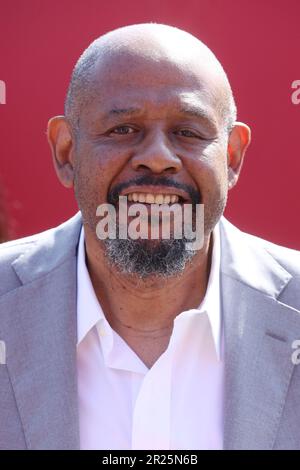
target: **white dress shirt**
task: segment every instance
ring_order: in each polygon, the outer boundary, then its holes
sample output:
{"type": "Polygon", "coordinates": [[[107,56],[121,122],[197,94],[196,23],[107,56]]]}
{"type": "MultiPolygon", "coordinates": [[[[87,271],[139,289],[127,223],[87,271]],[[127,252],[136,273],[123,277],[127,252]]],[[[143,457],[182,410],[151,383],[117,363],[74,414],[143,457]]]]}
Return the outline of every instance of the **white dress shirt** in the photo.
{"type": "Polygon", "coordinates": [[[81,231],[78,253],[77,274],[78,285],[77,300],[78,343],[77,350],[80,438],[80,449],[97,449],[113,450],[117,449],[172,450],[180,449],[184,450],[223,449],[223,367],[221,315],[219,273],[220,269],[220,251],[219,226],[213,232],[213,247],[211,269],[206,294],[199,308],[182,312],[174,319],[174,327],[168,347],[149,370],[141,360],[127,344],[110,326],[96,297],[85,262],[84,230],[81,231]]]}

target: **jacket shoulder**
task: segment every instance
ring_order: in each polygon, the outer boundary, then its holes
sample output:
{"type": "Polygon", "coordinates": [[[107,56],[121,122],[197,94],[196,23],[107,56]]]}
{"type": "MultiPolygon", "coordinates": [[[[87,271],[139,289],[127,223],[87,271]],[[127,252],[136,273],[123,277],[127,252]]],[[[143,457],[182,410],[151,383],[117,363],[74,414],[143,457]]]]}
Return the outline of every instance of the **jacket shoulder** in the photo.
{"type": "Polygon", "coordinates": [[[239,254],[243,256],[243,249],[250,246],[252,255],[255,256],[255,253],[259,254],[262,250],[267,253],[285,269],[293,275],[300,275],[300,251],[282,246],[241,230],[234,225],[224,217],[221,218],[221,225],[226,236],[235,247],[239,248],[239,254]]]}
{"type": "Polygon", "coordinates": [[[0,270],[8,263],[12,263],[16,258],[24,254],[34,246],[34,245],[51,236],[51,235],[56,228],[52,228],[47,230],[33,235],[10,241],[0,244],[0,270]]]}
{"type": "Polygon", "coordinates": [[[225,265],[227,270],[228,264],[234,265],[239,272],[247,282],[259,290],[269,291],[268,285],[272,284],[279,293],[278,301],[291,306],[300,311],[300,252],[271,242],[254,235],[247,233],[241,231],[233,225],[227,220],[223,218],[222,225],[225,229],[227,238],[230,239],[235,252],[239,254],[233,259],[226,259],[225,265]],[[274,283],[278,276],[284,278],[288,275],[289,279],[283,290],[278,283],[277,288],[274,283]]]}
{"type": "Polygon", "coordinates": [[[46,236],[47,238],[47,233],[51,232],[52,229],[34,235],[3,243],[0,246],[0,296],[20,286],[21,283],[12,264],[15,260],[23,257],[36,245],[46,236]]]}
{"type": "Polygon", "coordinates": [[[244,233],[244,236],[248,237],[250,243],[254,244],[258,244],[264,248],[278,263],[294,276],[300,276],[300,251],[276,244],[253,235],[247,234],[244,233]]]}
{"type": "Polygon", "coordinates": [[[26,273],[26,279],[29,281],[53,269],[68,256],[71,250],[76,244],[81,225],[81,219],[80,212],[73,217],[59,226],[52,228],[34,235],[7,242],[0,245],[0,296],[17,287],[22,283],[22,274],[26,273]]]}

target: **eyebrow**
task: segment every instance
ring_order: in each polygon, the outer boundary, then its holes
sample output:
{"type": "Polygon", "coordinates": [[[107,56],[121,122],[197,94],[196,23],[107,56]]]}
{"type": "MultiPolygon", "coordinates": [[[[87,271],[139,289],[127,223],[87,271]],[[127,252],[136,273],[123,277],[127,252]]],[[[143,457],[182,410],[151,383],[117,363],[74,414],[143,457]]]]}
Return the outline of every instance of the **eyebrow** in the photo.
{"type": "Polygon", "coordinates": [[[135,108],[131,107],[129,108],[116,108],[112,109],[108,112],[108,116],[121,115],[126,115],[141,114],[142,110],[138,108],[135,108]]]}
{"type": "MultiPolygon", "coordinates": [[[[215,118],[204,108],[200,106],[194,105],[185,105],[177,107],[177,110],[179,114],[191,116],[200,119],[208,121],[211,124],[216,124],[215,118]]],[[[143,110],[141,108],[129,107],[127,108],[114,108],[110,110],[107,114],[108,117],[115,116],[130,116],[135,115],[142,114],[143,110]]]]}
{"type": "Polygon", "coordinates": [[[201,119],[205,119],[211,122],[215,122],[215,120],[213,116],[204,108],[199,106],[193,105],[183,105],[185,106],[181,106],[178,110],[181,114],[183,114],[199,118],[201,119]]]}

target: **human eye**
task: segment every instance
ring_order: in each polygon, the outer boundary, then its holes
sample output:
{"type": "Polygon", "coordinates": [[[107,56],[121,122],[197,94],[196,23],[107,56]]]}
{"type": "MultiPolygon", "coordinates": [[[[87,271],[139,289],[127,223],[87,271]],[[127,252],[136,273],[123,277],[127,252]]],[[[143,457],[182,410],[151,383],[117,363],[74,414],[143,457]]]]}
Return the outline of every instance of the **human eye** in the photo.
{"type": "Polygon", "coordinates": [[[133,127],[126,125],[122,125],[114,128],[109,131],[109,134],[126,135],[131,134],[135,132],[135,130],[133,127]]]}
{"type": "Polygon", "coordinates": [[[176,134],[184,137],[193,138],[201,138],[198,133],[189,129],[180,129],[176,131],[176,134]]]}

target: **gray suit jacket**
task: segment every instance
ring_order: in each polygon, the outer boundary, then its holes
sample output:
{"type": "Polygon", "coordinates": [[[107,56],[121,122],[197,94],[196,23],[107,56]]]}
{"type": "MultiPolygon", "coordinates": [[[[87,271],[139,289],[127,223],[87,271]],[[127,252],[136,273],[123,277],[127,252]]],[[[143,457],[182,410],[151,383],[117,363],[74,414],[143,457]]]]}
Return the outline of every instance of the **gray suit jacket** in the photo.
{"type": "MultiPolygon", "coordinates": [[[[76,361],[76,256],[82,217],[78,214],[60,226],[35,236],[0,245],[0,339],[6,345],[6,359],[0,366],[0,449],[79,449],[76,361]]],[[[300,253],[280,247],[243,233],[222,218],[221,223],[221,282],[225,343],[225,401],[224,448],[229,449],[300,449],[300,366],[294,365],[291,359],[293,341],[300,338],[300,253]]]]}

